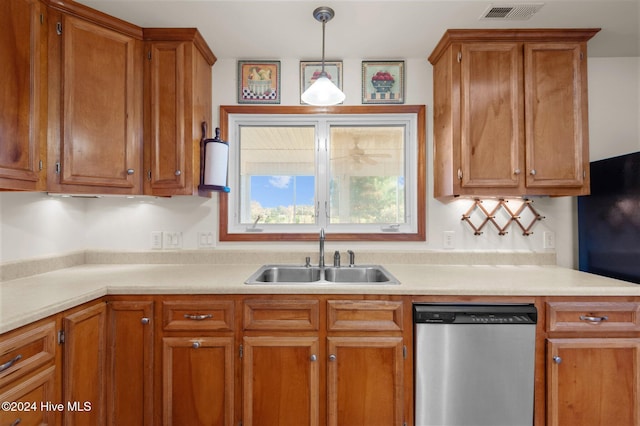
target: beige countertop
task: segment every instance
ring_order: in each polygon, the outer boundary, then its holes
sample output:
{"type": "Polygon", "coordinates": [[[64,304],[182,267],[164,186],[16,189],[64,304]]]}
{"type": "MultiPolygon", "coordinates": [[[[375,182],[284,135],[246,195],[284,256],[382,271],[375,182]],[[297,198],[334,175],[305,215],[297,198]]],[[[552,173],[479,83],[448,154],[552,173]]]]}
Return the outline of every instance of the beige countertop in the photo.
{"type": "Polygon", "coordinates": [[[356,294],[484,296],[640,296],[640,285],[598,276],[555,266],[420,265],[416,264],[383,264],[400,281],[399,285],[362,284],[354,285],[330,284],[286,285],[247,285],[243,282],[261,265],[237,264],[85,264],[0,283],[0,334],[104,295],[143,294],[356,294]]]}

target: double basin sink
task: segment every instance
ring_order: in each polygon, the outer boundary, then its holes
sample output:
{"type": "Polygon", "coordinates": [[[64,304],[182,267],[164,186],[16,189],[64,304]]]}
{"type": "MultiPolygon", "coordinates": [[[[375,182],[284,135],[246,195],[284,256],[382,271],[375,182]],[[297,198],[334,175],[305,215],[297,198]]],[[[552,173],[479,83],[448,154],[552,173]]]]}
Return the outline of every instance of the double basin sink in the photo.
{"type": "Polygon", "coordinates": [[[378,265],[368,265],[346,266],[339,267],[331,266],[322,267],[316,266],[286,265],[264,265],[257,270],[244,284],[285,284],[289,285],[298,284],[336,284],[349,285],[362,284],[395,285],[400,284],[398,280],[382,266],[378,265]]]}

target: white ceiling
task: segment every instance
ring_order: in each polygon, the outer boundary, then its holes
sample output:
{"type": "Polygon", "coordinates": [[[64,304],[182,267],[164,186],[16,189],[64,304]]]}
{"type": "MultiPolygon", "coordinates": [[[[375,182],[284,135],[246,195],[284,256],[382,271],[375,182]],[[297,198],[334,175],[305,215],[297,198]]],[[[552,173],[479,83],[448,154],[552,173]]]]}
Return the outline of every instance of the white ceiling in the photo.
{"type": "Polygon", "coordinates": [[[640,57],[640,0],[558,0],[495,2],[480,0],[407,0],[361,1],[288,0],[282,1],[250,0],[79,0],[84,4],[143,27],[197,27],[218,59],[271,59],[294,58],[302,60],[318,60],[321,56],[322,25],[311,16],[317,6],[329,6],[335,10],[335,18],[326,25],[326,56],[328,60],[340,60],[348,58],[369,59],[398,59],[428,57],[445,30],[449,28],[603,28],[589,43],[589,55],[593,57],[640,57]],[[532,3],[545,3],[541,10],[527,21],[489,21],[478,19],[489,5],[532,3]]]}

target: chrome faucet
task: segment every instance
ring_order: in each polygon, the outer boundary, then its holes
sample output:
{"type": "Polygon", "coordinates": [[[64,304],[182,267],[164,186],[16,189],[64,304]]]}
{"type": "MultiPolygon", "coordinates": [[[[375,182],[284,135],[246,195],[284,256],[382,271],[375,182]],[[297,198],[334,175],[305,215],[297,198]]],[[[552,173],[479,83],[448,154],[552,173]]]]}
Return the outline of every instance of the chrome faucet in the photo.
{"type": "Polygon", "coordinates": [[[324,252],[325,233],[324,228],[321,228],[319,236],[319,267],[323,268],[325,267],[324,252]]]}
{"type": "Polygon", "coordinates": [[[355,254],[352,250],[348,250],[349,260],[349,267],[354,267],[355,265],[355,254]]]}

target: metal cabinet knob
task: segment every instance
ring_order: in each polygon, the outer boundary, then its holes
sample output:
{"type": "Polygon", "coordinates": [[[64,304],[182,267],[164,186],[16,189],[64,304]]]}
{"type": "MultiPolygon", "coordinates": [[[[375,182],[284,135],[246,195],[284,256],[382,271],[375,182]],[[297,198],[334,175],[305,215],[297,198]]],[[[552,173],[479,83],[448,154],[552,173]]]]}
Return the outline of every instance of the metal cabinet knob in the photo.
{"type": "Polygon", "coordinates": [[[180,176],[181,174],[181,170],[176,170],[175,173],[176,176],[180,176]]]}
{"type": "Polygon", "coordinates": [[[562,358],[559,356],[555,356],[554,355],[553,360],[556,364],[560,364],[562,362],[562,358]]]}
{"type": "Polygon", "coordinates": [[[531,175],[534,176],[536,175],[536,170],[534,169],[533,168],[530,172],[531,175]]]}
{"type": "Polygon", "coordinates": [[[519,169],[515,169],[514,172],[515,175],[517,175],[521,174],[521,170],[519,169]]]}
{"type": "Polygon", "coordinates": [[[133,175],[134,173],[134,169],[128,169],[127,172],[128,175],[133,175]]]}
{"type": "Polygon", "coordinates": [[[192,347],[193,349],[197,349],[201,347],[201,343],[197,341],[196,341],[192,343],[192,347]]]}
{"type": "Polygon", "coordinates": [[[335,354],[331,354],[330,356],[329,354],[329,361],[333,362],[336,361],[337,358],[335,354]]]}
{"type": "Polygon", "coordinates": [[[310,361],[313,362],[317,361],[317,356],[314,354],[313,353],[310,357],[310,361]]]}
{"type": "Polygon", "coordinates": [[[146,325],[150,323],[150,319],[148,317],[144,317],[141,319],[141,323],[144,325],[146,325]]]}

